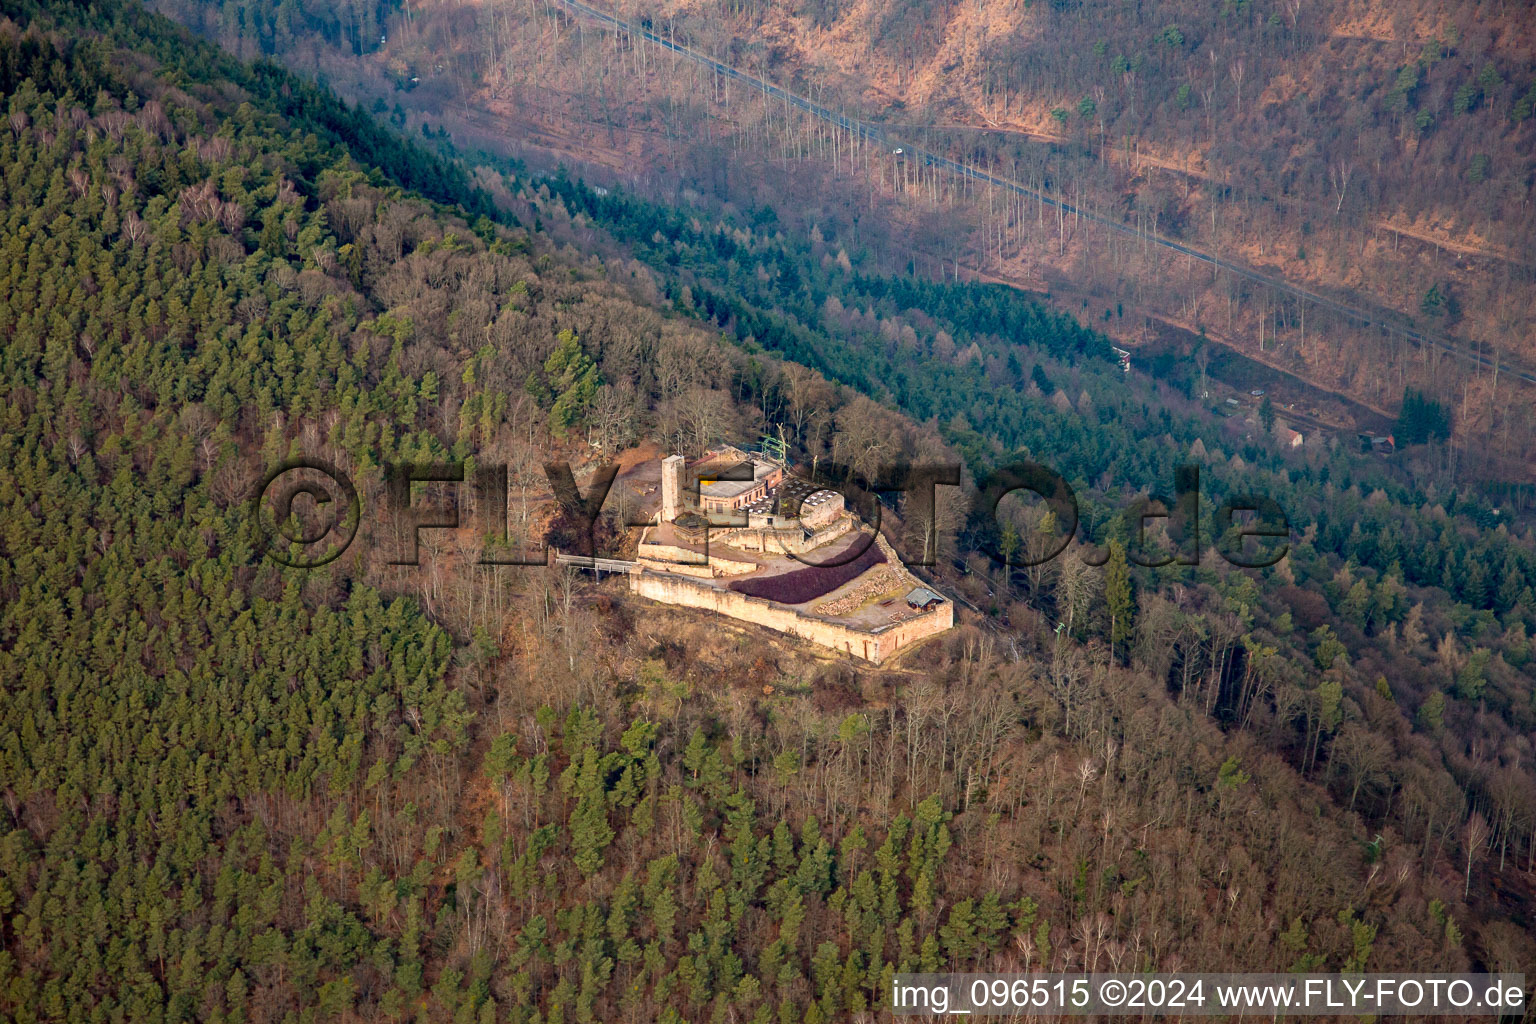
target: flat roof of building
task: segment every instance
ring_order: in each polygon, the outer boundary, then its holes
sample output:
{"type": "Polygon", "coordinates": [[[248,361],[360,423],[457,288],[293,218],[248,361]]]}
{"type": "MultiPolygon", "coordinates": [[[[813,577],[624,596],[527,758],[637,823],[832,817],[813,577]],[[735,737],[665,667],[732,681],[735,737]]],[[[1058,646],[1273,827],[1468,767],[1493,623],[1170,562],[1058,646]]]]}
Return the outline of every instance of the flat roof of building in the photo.
{"type": "Polygon", "coordinates": [[[717,469],[700,467],[699,471],[701,496],[720,498],[728,498],[737,496],[755,487],[759,481],[771,474],[777,467],[765,462],[743,460],[722,466],[717,469]],[[744,466],[752,467],[753,478],[749,480],[725,480],[711,479],[707,474],[714,472],[724,475],[733,471],[737,471],[744,466]]]}

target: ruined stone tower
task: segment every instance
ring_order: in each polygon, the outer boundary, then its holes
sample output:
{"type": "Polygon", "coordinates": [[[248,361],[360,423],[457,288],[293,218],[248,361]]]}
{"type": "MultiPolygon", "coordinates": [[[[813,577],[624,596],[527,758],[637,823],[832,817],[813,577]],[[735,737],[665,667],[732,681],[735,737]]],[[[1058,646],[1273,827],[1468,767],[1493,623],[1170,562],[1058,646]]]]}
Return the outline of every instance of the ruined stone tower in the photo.
{"type": "Polygon", "coordinates": [[[663,522],[672,522],[683,510],[683,498],[685,486],[685,469],[686,461],[683,456],[674,454],[662,459],[662,477],[661,482],[662,502],[661,517],[663,522]]]}

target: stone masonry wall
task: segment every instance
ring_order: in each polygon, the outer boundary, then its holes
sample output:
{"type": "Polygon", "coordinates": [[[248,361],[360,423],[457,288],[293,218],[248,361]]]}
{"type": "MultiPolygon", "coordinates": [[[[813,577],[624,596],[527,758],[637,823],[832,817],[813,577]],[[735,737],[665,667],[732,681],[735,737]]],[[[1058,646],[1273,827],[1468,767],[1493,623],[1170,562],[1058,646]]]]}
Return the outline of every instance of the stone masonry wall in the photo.
{"type": "Polygon", "coordinates": [[[687,579],[642,570],[630,574],[631,591],[639,596],[667,604],[702,609],[757,624],[812,641],[828,648],[879,664],[901,649],[921,639],[948,629],[953,625],[953,604],[947,601],[928,612],[877,632],[867,631],[802,615],[794,609],[758,598],[693,582],[687,579]]]}

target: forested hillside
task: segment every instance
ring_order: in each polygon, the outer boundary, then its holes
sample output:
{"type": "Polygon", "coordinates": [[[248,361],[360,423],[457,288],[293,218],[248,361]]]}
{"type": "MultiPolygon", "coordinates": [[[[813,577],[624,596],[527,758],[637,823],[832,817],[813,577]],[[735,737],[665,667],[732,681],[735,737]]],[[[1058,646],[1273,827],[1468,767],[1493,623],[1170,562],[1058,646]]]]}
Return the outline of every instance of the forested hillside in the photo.
{"type": "MultiPolygon", "coordinates": [[[[789,73],[834,90],[837,100],[894,122],[914,122],[952,150],[1056,184],[1056,189],[1176,239],[1229,255],[1275,276],[1385,305],[1429,328],[1502,350],[1512,362],[1529,365],[1536,211],[1531,192],[1536,148],[1536,46],[1519,5],[1501,2],[1316,4],[1163,0],[1151,3],[894,3],[619,5],[713,48],[756,41],[767,49],[779,79],[789,73]]],[[[1265,327],[1280,358],[1368,395],[1365,368],[1382,359],[1367,336],[1330,359],[1304,343],[1294,302],[1233,282],[1206,295],[1180,277],[1181,303],[1162,306],[1185,322],[1199,321],[1263,350],[1265,327]]],[[[1094,270],[1112,250],[1104,238],[1084,238],[1074,274],[1123,291],[1152,272],[1165,278],[1178,264],[1094,270]]],[[[1051,258],[1025,252],[1025,265],[1051,258]]]]}
{"type": "Polygon", "coordinates": [[[344,5],[345,42],[300,6],[260,0],[159,0],[158,6],[242,53],[271,53],[308,72],[324,73],[401,124],[447,126],[460,139],[589,162],[648,191],[688,186],[741,205],[769,203],[795,211],[798,227],[853,228],[880,268],[947,267],[1057,293],[1121,311],[1104,329],[1131,346],[1146,341],[1148,321],[1203,337],[1393,416],[1410,386],[1446,405],[1457,458],[1479,477],[1530,480],[1536,433],[1530,412],[1533,273],[1531,180],[1536,96],[1531,43],[1516,4],[1234,3],[990,3],[616,3],[617,15],[828,107],[882,126],[890,138],[876,146],[651,44],[550,5],[493,0],[415,5],[344,5]],[[978,188],[897,155],[903,144],[944,154],[1092,215],[1063,217],[998,188],[978,188]],[[1152,237],[1228,264],[1221,273],[1152,237]]]}
{"type": "Polygon", "coordinates": [[[1533,537],[1473,494],[1422,486],[1347,448],[1288,457],[1264,433],[1212,419],[1176,387],[1126,379],[1099,335],[1005,288],[929,282],[854,269],[844,239],[786,231],[770,208],[672,207],[507,165],[470,167],[421,148],[274,65],[243,65],[130,2],[80,7],[4,0],[0,25],[0,503],[0,1016],[32,1020],[836,1021],[877,1010],[892,972],[907,969],[1532,969],[1533,537]],[[983,612],[880,673],[818,655],[770,634],[633,604],[621,590],[538,569],[475,568],[479,536],[424,534],[422,567],[387,566],[380,535],[321,570],[287,570],[260,556],[249,501],[264,472],[293,454],[345,464],[372,497],[389,460],[506,461],[513,488],[535,488],[546,456],[589,460],[641,438],[686,448],[783,429],[797,459],[850,464],[956,455],[972,477],[1025,453],[1053,464],[1079,488],[1085,538],[1128,543],[1127,497],[1170,487],[1177,463],[1200,462],[1209,507],[1238,488],[1269,492],[1296,526],[1291,555],[1271,572],[1240,571],[1212,555],[1198,567],[1104,572],[1075,557],[1009,573],[977,550],[1041,544],[1052,524],[1012,508],[1000,530],[956,507],[939,570],[983,612]]]}

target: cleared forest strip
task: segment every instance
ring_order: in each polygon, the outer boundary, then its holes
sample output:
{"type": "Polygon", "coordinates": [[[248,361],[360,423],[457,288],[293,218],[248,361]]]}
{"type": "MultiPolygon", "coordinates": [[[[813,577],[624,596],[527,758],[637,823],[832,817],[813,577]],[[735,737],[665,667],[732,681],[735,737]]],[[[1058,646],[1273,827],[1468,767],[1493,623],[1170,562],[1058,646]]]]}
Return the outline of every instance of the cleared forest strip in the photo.
{"type": "MultiPolygon", "coordinates": [[[[1472,244],[1412,227],[1404,227],[1389,220],[1377,220],[1372,225],[1377,231],[1390,233],[1456,253],[1499,261],[1522,267],[1531,266],[1531,261],[1503,247],[1472,244]]],[[[976,113],[988,123],[981,124],[950,121],[931,124],[881,122],[888,127],[978,132],[987,135],[1013,136],[1031,142],[1060,146],[1067,146],[1072,140],[1068,137],[1013,122],[997,122],[979,109],[976,113]]],[[[1170,157],[1139,143],[1130,163],[1119,161],[1130,170],[1139,174],[1148,165],[1170,174],[1209,186],[1221,186],[1221,182],[1170,157]]],[[[1261,195],[1266,202],[1281,202],[1272,196],[1261,195]]],[[[1294,206],[1296,200],[1284,200],[1294,206]]],[[[1197,150],[1192,156],[1202,158],[1197,150]]]]}

